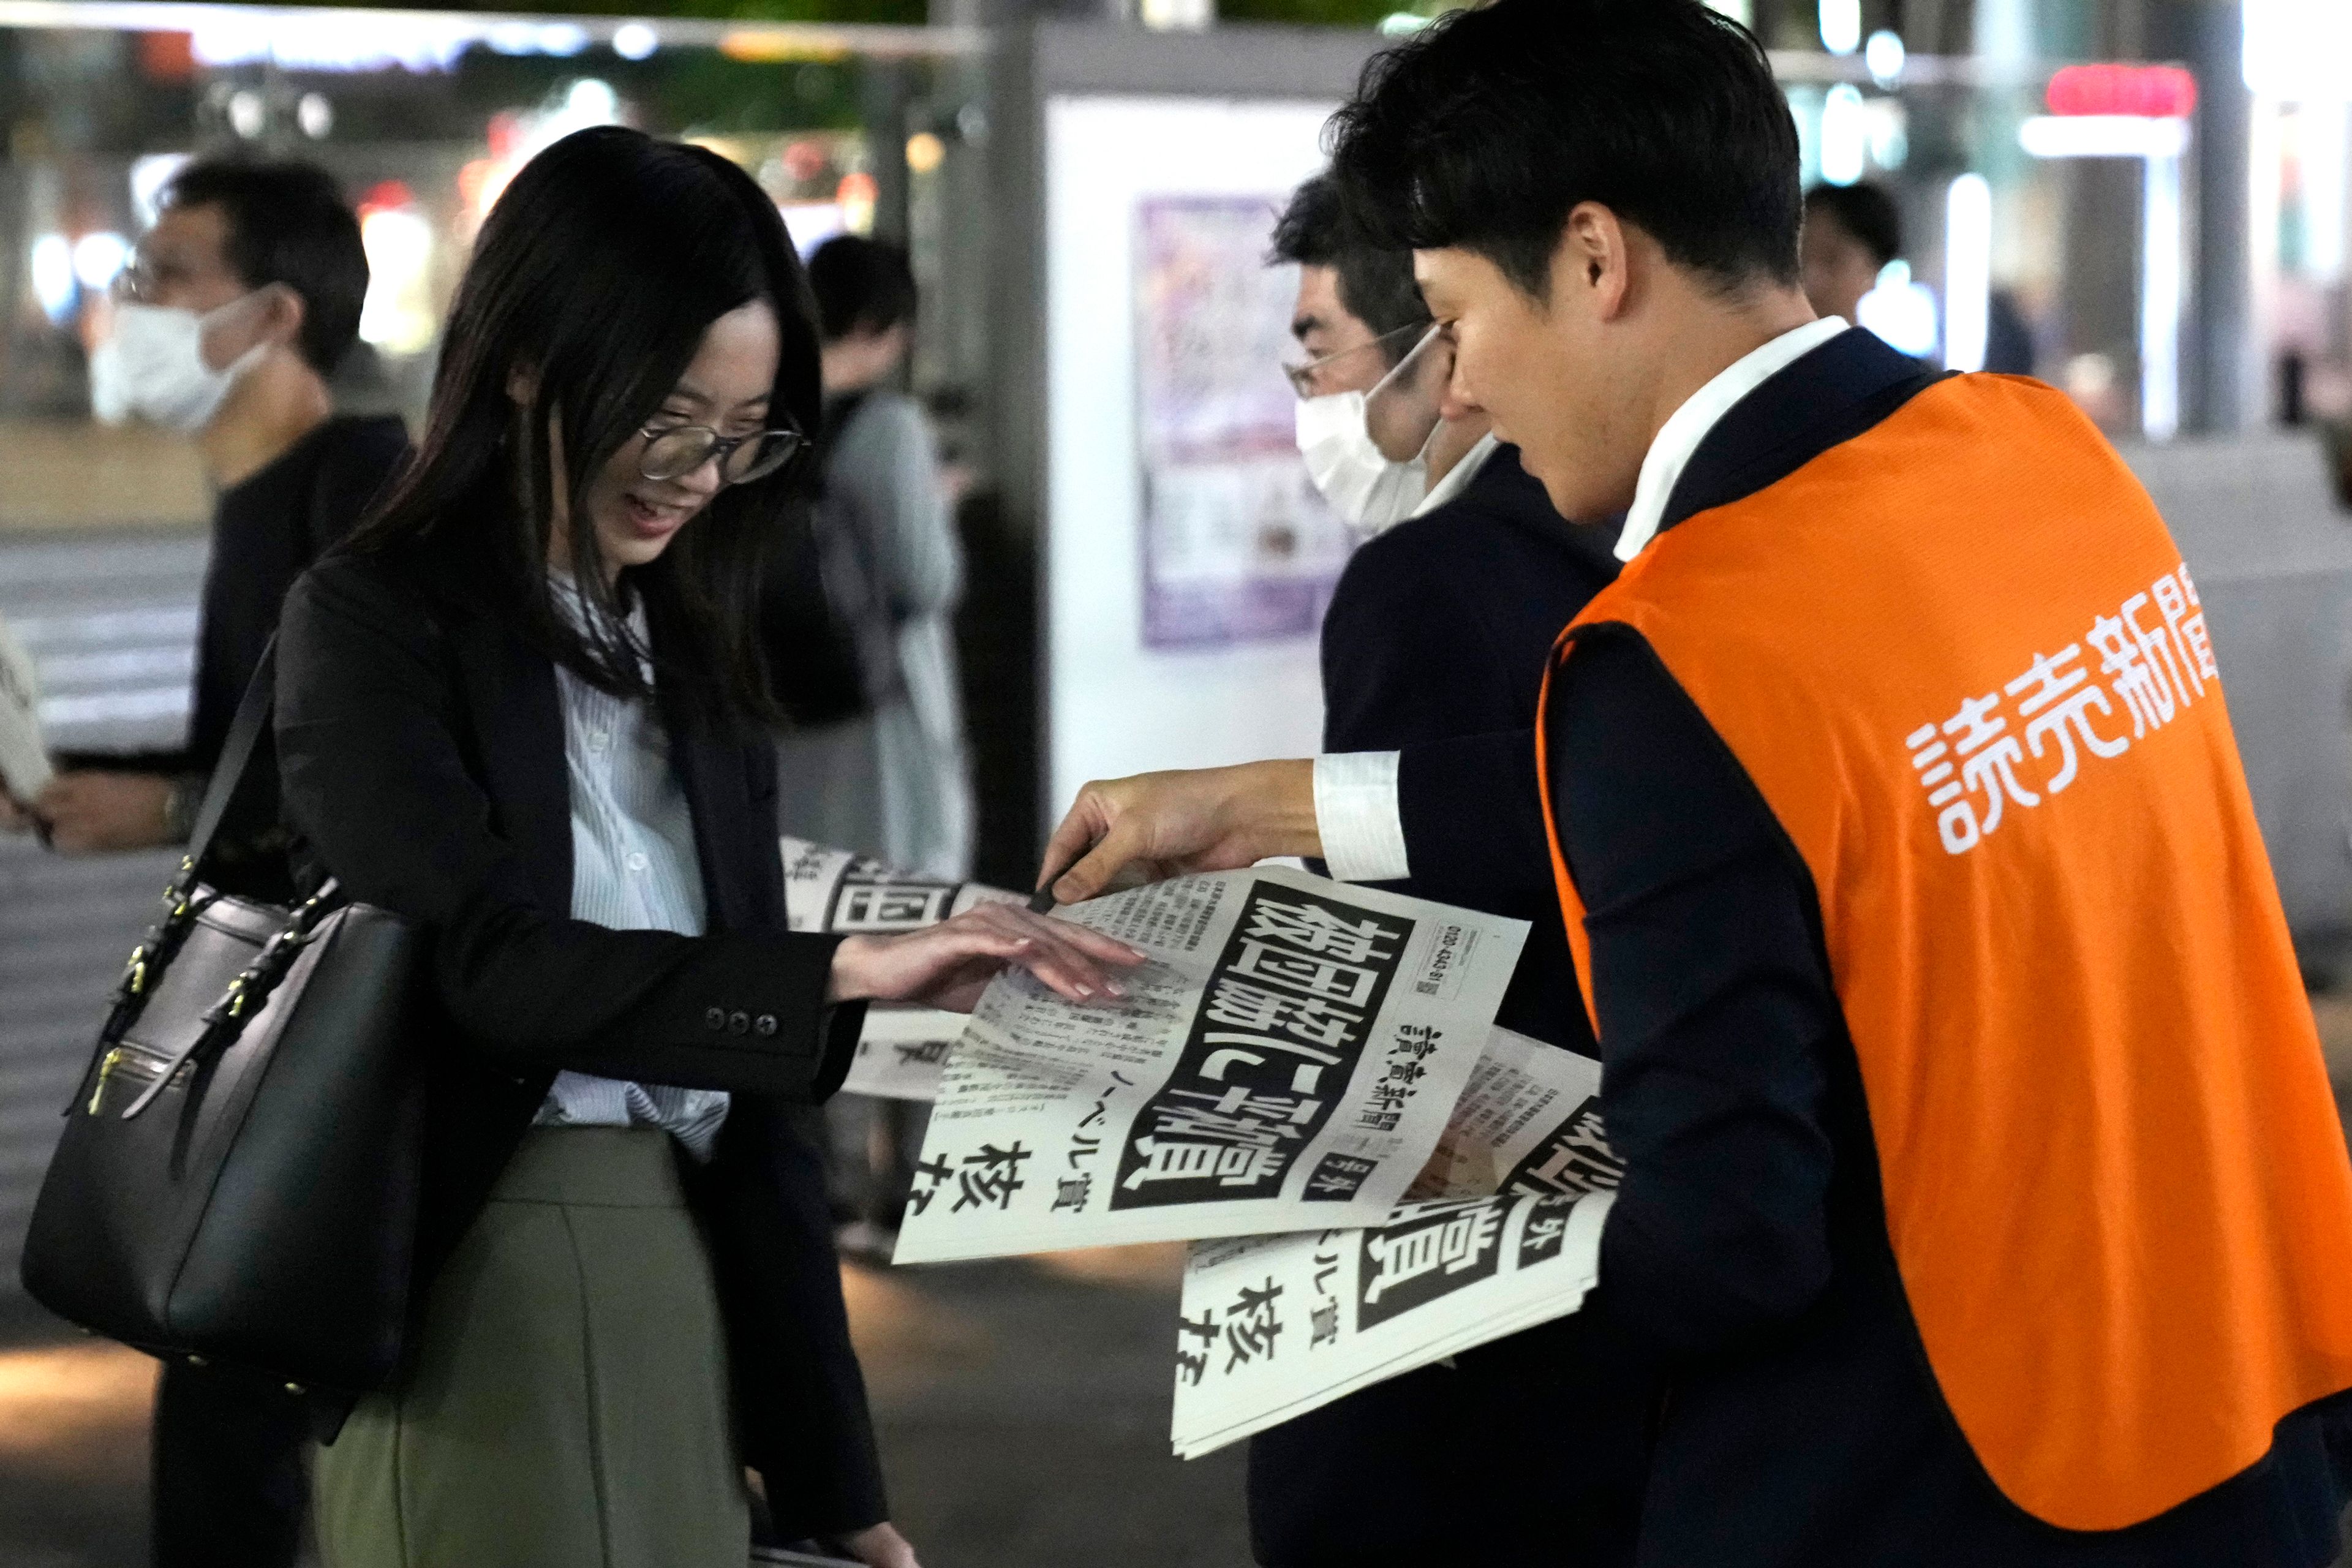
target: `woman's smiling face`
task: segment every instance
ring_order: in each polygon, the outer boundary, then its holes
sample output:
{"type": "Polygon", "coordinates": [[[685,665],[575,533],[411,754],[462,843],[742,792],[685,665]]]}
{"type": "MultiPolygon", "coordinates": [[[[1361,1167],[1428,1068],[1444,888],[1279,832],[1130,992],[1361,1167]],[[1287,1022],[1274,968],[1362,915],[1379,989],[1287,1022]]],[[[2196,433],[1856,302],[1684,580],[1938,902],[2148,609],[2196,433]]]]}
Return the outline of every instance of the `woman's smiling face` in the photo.
{"type": "MultiPolygon", "coordinates": [[[[697,353],[646,428],[656,433],[685,424],[709,426],[724,437],[745,436],[767,427],[781,353],[781,331],[775,310],[766,300],[755,300],[716,319],[705,331],[697,353]]],[[[724,489],[717,458],[677,478],[656,480],[645,478],[641,466],[649,437],[641,430],[621,447],[596,475],[585,500],[605,570],[612,573],[656,561],[679,531],[724,489]]]]}

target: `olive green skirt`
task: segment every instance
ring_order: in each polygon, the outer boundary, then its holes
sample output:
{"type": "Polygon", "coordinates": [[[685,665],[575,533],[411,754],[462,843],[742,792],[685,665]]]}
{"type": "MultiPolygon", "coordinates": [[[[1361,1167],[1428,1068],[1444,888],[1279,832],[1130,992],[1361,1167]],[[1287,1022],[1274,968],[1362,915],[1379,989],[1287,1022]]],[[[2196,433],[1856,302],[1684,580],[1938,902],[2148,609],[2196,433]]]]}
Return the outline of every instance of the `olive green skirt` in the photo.
{"type": "Polygon", "coordinates": [[[410,1370],[397,1385],[362,1403],[317,1465],[316,1506],[323,1561],[333,1568],[744,1568],[750,1537],[743,1475],[731,1436],[723,1340],[708,1258],[679,1188],[669,1135],[652,1130],[572,1128],[530,1131],[478,1218],[433,1286],[410,1370]]]}

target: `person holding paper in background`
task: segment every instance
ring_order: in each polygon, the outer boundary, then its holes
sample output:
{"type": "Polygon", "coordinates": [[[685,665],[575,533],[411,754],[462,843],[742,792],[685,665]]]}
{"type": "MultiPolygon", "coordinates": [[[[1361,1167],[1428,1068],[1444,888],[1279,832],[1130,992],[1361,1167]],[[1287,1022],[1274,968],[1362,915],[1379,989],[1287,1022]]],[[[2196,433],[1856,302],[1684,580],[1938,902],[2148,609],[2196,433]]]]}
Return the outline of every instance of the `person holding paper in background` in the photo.
{"type": "MultiPolygon", "coordinates": [[[[90,365],[93,404],[101,420],[138,417],[179,431],[195,442],[216,496],[199,620],[192,706],[185,746],[162,754],[60,756],[57,774],[26,799],[0,790],[0,825],[17,831],[39,824],[54,848],[68,852],[135,850],[184,843],[239,701],[268,643],[290,584],[322,551],[345,537],[407,452],[407,433],[397,416],[338,416],[328,380],[352,349],[370,275],[358,220],[331,175],[310,164],[202,162],[186,165],[163,191],[159,220],[141,239],[90,365]]],[[[152,1502],[158,1568],[268,1568],[295,1562],[306,1488],[299,1459],[307,1421],[274,1379],[173,1362],[162,1373],[155,1415],[152,1502]]],[[[216,839],[215,879],[223,890],[278,901],[291,891],[273,786],[247,791],[216,839]]]]}
{"type": "MultiPolygon", "coordinates": [[[[2250,803],[2196,586],[2143,489],[2056,392],[2005,376],[1938,377],[1843,321],[1816,320],[1798,284],[1799,145],[1785,101],[1753,37],[1697,0],[1501,0],[1437,23],[1378,63],[1336,131],[1336,177],[1371,234],[1411,246],[1433,314],[1454,332],[1456,394],[1485,409],[1571,519],[1630,509],[1617,552],[1630,564],[1563,638],[1538,730],[1559,889],[1604,1054],[1602,1116],[1625,1170],[1585,1307],[1672,1382],[1654,1435],[1638,1561],[1663,1568],[2028,1564],[2323,1564],[2336,1557],[2352,1385],[2352,1169],[2250,803]]],[[[1315,764],[1297,761],[1089,785],[1047,851],[1063,898],[1082,897],[1128,863],[1186,869],[1322,849],[1315,764]]],[[[1476,823],[1416,821],[1410,786],[1391,809],[1407,858],[1476,823]]]]}
{"type": "MultiPolygon", "coordinates": [[[[1302,450],[1328,500],[1370,538],[1353,554],[1324,617],[1321,653],[1327,752],[1376,753],[1425,742],[1527,730],[1553,637],[1617,572],[1606,529],[1571,530],[1479,412],[1447,397],[1453,345],[1431,322],[1405,250],[1372,247],[1346,218],[1336,184],[1320,175],[1301,185],[1277,225],[1273,257],[1301,270],[1294,331],[1310,363],[1294,368],[1302,450]]],[[[1249,1496],[1254,1552],[1271,1568],[1314,1568],[1462,1557],[1568,1568],[1622,1561],[1630,1554],[1652,1384],[1641,1370],[1594,1343],[1588,1319],[1573,1315],[1363,1390],[1258,1435],[1250,1447],[1249,1496]],[[1475,1429],[1489,1441],[1461,1446],[1452,1435],[1475,1429]]],[[[1545,858],[1539,803],[1530,785],[1514,815],[1521,837],[1492,855],[1425,858],[1386,889],[1535,922],[1498,1016],[1501,1023],[1589,1057],[1597,1051],[1582,1012],[1545,858]]]]}

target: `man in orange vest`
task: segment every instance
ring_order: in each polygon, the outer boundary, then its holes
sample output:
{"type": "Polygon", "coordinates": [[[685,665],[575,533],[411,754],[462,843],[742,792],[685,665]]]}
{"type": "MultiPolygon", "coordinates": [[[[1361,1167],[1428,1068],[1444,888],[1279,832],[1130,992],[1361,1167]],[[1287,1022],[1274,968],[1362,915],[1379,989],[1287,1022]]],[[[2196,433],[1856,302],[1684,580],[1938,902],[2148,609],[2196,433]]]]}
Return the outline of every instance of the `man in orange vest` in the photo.
{"type": "MultiPolygon", "coordinates": [[[[1558,888],[1604,1058],[1603,1116],[1627,1169],[1586,1305],[1665,1374],[1638,1557],[1656,1568],[2031,1564],[2323,1564],[2334,1560],[2352,1442],[2352,1173],[2242,774],[2196,584],[2145,493],[2098,433],[2048,387],[2004,376],[1937,376],[1840,321],[1816,321],[1798,285],[1798,150],[1788,111],[1752,37],[1696,0],[1502,0],[1430,27],[1378,65],[1337,126],[1334,174],[1377,241],[1411,246],[1433,314],[1456,339],[1456,394],[1484,407],[1568,518],[1626,511],[1622,575],[1566,628],[1528,752],[1546,795],[1558,888]]],[[[1428,785],[1460,760],[1411,750],[1383,765],[1277,763],[1089,785],[1047,850],[1066,901],[1133,864],[1171,871],[1339,848],[1338,875],[1380,875],[1477,828],[1432,816],[1428,785]]]]}

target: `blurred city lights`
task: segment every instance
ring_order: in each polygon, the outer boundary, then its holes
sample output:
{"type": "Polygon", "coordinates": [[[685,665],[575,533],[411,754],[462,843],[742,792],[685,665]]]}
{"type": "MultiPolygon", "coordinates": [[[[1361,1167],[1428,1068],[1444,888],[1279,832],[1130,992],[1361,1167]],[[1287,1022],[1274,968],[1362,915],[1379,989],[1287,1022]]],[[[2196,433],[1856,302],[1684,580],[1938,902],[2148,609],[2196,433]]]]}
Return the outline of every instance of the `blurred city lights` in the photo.
{"type": "Polygon", "coordinates": [[[1197,30],[1208,27],[1214,21],[1215,10],[1213,0],[1140,0],[1139,18],[1145,26],[1159,30],[1197,30]]]}
{"type": "Polygon", "coordinates": [[[625,59],[642,60],[651,57],[658,47],[658,38],[653,27],[642,22],[624,23],[614,31],[612,46],[615,53],[625,59]]]}
{"type": "Polygon", "coordinates": [[[360,203],[361,233],[371,275],[359,325],[360,337],[380,349],[396,354],[414,354],[430,345],[436,329],[436,315],[429,286],[436,240],[432,226],[415,209],[413,194],[402,181],[382,181],[360,203]]]}
{"type": "Polygon", "coordinates": [[[1843,56],[1853,53],[1862,43],[1862,13],[1860,0],[1819,0],[1818,16],[1820,36],[1824,47],[1832,54],[1843,56]]]}
{"type": "Polygon", "coordinates": [[[1864,174],[1871,126],[1867,106],[1858,88],[1843,82],[1830,89],[1822,105],[1820,136],[1821,176],[1831,184],[1848,185],[1858,182],[1864,174]]]}
{"type": "Polygon", "coordinates": [[[95,231],[82,236],[72,245],[72,270],[82,288],[95,292],[106,289],[129,261],[131,246],[122,235],[110,231],[95,231]]]}
{"type": "Polygon", "coordinates": [[[2242,74],[2247,87],[2257,95],[2306,102],[2352,100],[2352,6],[2342,0],[2245,0],[2243,10],[2242,74]]]}
{"type": "Polygon", "coordinates": [[[2049,113],[2061,116],[2130,116],[2184,119],[2193,112],[2197,100],[2197,80],[2188,69],[2178,66],[2101,63],[2064,67],[2054,72],[2044,92],[2049,113]]]}
{"type": "Polygon", "coordinates": [[[47,233],[35,237],[29,249],[30,279],[37,304],[53,324],[61,324],[69,317],[77,296],[71,244],[63,234],[47,233]]]}
{"type": "Polygon", "coordinates": [[[239,139],[251,140],[258,137],[267,126],[267,103],[259,91],[248,89],[236,91],[227,101],[227,117],[231,130],[239,139]]]}
{"type": "Polygon", "coordinates": [[[945,160],[945,143],[937,134],[928,132],[919,132],[909,137],[905,147],[905,161],[909,170],[918,174],[928,174],[936,171],[945,160]]]}
{"type": "Polygon", "coordinates": [[[2347,133],[2352,132],[2347,104],[2341,100],[2304,103],[2296,113],[2294,149],[2301,214],[2302,270],[2315,281],[2331,284],[2342,280],[2347,262],[2346,206],[2347,133]]]}
{"type": "Polygon", "coordinates": [[[2144,167],[2140,355],[2142,373],[2141,433],[2151,441],[2167,441],[2177,433],[2179,422],[2179,320],[2185,294],[2181,158],[2175,155],[2147,157],[2144,167]]]}
{"type": "Polygon", "coordinates": [[[1744,26],[1753,26],[1754,20],[1751,0],[1706,0],[1706,4],[1713,9],[1735,20],[1744,26]]]}
{"type": "Polygon", "coordinates": [[[2020,123],[2019,143],[2027,153],[2042,158],[2099,157],[2172,158],[2179,156],[2188,144],[2189,123],[2182,119],[2115,115],[2069,116],[2032,116],[2020,123]]]}
{"type": "Polygon", "coordinates": [[[142,228],[152,226],[159,216],[161,195],[165,186],[190,160],[190,155],[183,153],[145,154],[134,160],[130,167],[129,180],[133,211],[142,228]]]}
{"type": "Polygon", "coordinates": [[[843,176],[835,195],[843,215],[844,226],[851,232],[862,235],[871,234],[878,195],[878,184],[870,173],[854,172],[843,176]]]}
{"type": "Polygon", "coordinates": [[[323,94],[313,92],[302,95],[297,105],[297,124],[305,135],[313,140],[322,140],[331,132],[334,116],[331,104],[323,94]]]}
{"type": "Polygon", "coordinates": [[[1898,34],[1887,29],[1881,29],[1871,34],[1864,47],[1864,62],[1874,82],[1883,89],[1893,89],[1900,80],[1906,60],[1906,46],[1898,34]]]}
{"type": "Polygon", "coordinates": [[[2142,434],[2150,440],[2166,441],[2177,433],[2179,415],[2179,318],[2185,296],[2186,261],[2181,163],[2190,137],[2187,119],[2115,114],[2051,115],[2030,118],[2020,125],[2019,143],[2028,153],[2042,158],[2126,157],[2140,159],[2143,168],[2139,344],[2142,434]]]}
{"type": "Polygon", "coordinates": [[[1901,168],[1908,158],[1908,117],[1903,101],[1893,96],[1865,100],[1864,108],[1867,128],[1867,148],[1870,160],[1880,167],[1890,171],[1901,168]]]}
{"type": "Polygon", "coordinates": [[[1874,288],[1858,301],[1856,324],[1869,330],[1902,353],[1922,358],[1933,353],[1937,342],[1937,306],[1932,290],[1913,279],[1909,263],[1897,258],[1883,268],[1874,288]]]}
{"type": "Polygon", "coordinates": [[[573,130],[591,125],[614,123],[618,120],[619,101],[617,93],[611,84],[600,79],[588,78],[574,81],[566,92],[562,117],[571,122],[555,137],[546,138],[551,142],[573,130]]]}
{"type": "Polygon", "coordinates": [[[1981,174],[1970,173],[1955,177],[1948,189],[1946,203],[1945,279],[1945,363],[1948,369],[1973,372],[1984,368],[1989,334],[1992,218],[1990,184],[1981,174]]]}
{"type": "Polygon", "coordinates": [[[269,63],[282,69],[325,72],[372,72],[399,68],[414,74],[448,72],[481,28],[470,18],[417,12],[374,14],[361,21],[347,13],[222,9],[206,8],[191,31],[191,52],[197,64],[218,68],[269,63]]]}
{"type": "Polygon", "coordinates": [[[804,259],[826,240],[848,231],[842,207],[837,202],[783,202],[777,205],[797,253],[804,259]]]}

